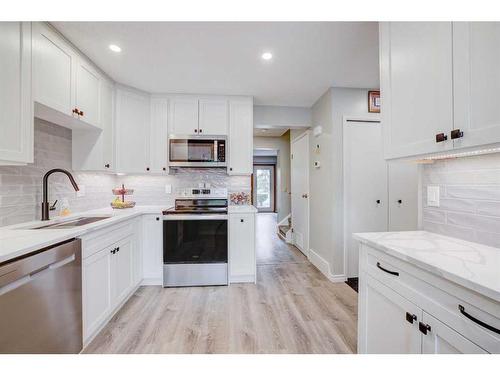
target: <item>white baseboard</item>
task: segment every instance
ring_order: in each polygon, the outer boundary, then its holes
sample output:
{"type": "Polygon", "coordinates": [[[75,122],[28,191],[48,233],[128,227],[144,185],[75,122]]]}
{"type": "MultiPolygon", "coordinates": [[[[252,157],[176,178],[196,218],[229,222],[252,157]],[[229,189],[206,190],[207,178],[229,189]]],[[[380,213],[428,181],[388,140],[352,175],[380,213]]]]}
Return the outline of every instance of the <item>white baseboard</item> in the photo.
{"type": "Polygon", "coordinates": [[[284,224],[288,225],[288,220],[291,216],[291,213],[289,214],[282,220],[277,224],[278,226],[282,225],[286,225],[284,224]]]}
{"type": "Polygon", "coordinates": [[[163,281],[162,278],[144,278],[142,281],[141,285],[146,286],[161,286],[163,285],[163,281]]]}
{"type": "Polygon", "coordinates": [[[332,282],[345,282],[348,278],[343,274],[339,275],[335,275],[331,273],[330,265],[327,261],[316,252],[312,248],[309,251],[309,261],[326,277],[332,282]]]}
{"type": "Polygon", "coordinates": [[[254,275],[240,275],[238,276],[231,276],[230,279],[230,284],[237,283],[255,283],[256,281],[256,276],[254,275]]]}

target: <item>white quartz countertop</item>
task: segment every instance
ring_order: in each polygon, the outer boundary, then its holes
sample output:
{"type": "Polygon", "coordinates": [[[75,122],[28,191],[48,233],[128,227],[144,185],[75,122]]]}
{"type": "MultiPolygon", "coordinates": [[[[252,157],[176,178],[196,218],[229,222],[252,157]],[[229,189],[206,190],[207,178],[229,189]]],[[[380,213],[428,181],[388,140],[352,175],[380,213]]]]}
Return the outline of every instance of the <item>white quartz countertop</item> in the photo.
{"type": "Polygon", "coordinates": [[[165,207],[155,206],[140,206],[129,209],[114,210],[109,208],[88,211],[70,215],[64,218],[58,218],[48,221],[35,221],[4,227],[0,227],[0,263],[15,258],[56,243],[80,236],[95,230],[100,229],[143,214],[160,214],[165,207]],[[55,229],[28,229],[30,228],[69,220],[81,217],[88,217],[90,216],[112,216],[106,219],[78,227],[55,229]]]}
{"type": "Polygon", "coordinates": [[[256,213],[257,211],[257,209],[252,205],[229,205],[228,208],[228,212],[229,214],[234,213],[256,213]]]}
{"type": "Polygon", "coordinates": [[[500,302],[500,249],[462,240],[425,231],[407,231],[400,232],[355,233],[352,237],[361,242],[395,257],[408,262],[416,266],[500,302]]]}

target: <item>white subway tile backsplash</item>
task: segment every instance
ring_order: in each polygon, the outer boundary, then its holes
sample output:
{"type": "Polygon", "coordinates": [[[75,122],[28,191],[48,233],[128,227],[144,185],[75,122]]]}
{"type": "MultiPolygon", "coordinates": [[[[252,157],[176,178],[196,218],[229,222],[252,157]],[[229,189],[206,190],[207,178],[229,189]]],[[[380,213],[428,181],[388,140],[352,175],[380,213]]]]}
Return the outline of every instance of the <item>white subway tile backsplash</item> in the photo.
{"type": "Polygon", "coordinates": [[[422,184],[422,229],[434,232],[474,241],[492,246],[500,247],[500,153],[436,161],[432,164],[423,165],[421,178],[422,184]],[[441,189],[440,207],[428,208],[426,204],[426,191],[428,185],[439,185],[441,189]]]}

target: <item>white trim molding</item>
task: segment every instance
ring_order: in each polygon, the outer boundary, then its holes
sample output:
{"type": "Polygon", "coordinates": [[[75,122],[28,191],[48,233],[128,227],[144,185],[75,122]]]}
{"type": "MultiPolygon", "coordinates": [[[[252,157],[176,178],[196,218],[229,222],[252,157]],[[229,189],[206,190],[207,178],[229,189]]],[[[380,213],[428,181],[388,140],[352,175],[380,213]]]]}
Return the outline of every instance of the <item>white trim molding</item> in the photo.
{"type": "Polygon", "coordinates": [[[309,249],[309,255],[308,259],[324,276],[328,278],[328,280],[335,283],[340,282],[344,282],[348,279],[345,274],[335,275],[331,273],[330,264],[322,257],[316,252],[312,249],[309,249]]]}

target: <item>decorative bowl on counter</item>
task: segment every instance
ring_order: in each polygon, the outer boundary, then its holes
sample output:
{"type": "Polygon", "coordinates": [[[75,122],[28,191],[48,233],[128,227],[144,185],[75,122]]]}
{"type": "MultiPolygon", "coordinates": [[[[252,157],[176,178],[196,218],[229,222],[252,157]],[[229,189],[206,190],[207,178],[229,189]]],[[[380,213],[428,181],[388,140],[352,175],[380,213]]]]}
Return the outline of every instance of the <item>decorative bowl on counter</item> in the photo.
{"type": "Polygon", "coordinates": [[[127,201],[123,202],[119,200],[118,201],[114,201],[110,204],[113,209],[118,209],[133,208],[136,204],[136,202],[132,201],[127,201]]]}

